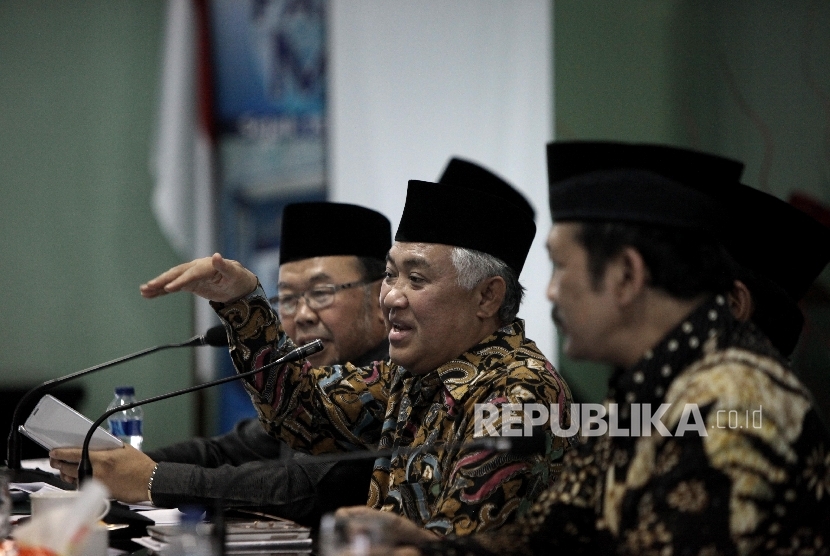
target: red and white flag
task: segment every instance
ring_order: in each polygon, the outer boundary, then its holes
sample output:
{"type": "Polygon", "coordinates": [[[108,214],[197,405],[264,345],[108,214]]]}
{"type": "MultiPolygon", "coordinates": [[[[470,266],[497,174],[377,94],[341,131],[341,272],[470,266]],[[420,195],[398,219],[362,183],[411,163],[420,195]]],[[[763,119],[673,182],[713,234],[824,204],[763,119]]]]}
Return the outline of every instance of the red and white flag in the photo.
{"type": "MultiPolygon", "coordinates": [[[[216,199],[218,195],[215,182],[213,94],[207,0],[168,0],[164,38],[157,126],[151,157],[151,171],[155,179],[152,203],[155,216],[163,233],[177,254],[184,260],[211,255],[216,249],[216,199]]],[[[201,333],[215,323],[215,317],[206,303],[195,303],[193,328],[201,333]]],[[[213,377],[215,365],[209,350],[197,352],[197,372],[201,379],[213,377]]]]}

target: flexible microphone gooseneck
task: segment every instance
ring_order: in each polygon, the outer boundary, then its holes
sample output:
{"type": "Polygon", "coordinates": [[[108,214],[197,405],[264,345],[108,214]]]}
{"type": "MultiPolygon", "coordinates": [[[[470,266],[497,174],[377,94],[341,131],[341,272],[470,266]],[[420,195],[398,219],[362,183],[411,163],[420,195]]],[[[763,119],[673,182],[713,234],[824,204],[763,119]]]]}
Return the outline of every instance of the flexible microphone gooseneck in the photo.
{"type": "Polygon", "coordinates": [[[184,342],[159,345],[88,368],[71,374],[46,381],[25,393],[17,404],[14,410],[8,440],[6,466],[13,471],[13,482],[29,482],[42,481],[49,482],[48,478],[55,478],[52,474],[36,470],[21,470],[21,435],[18,429],[21,423],[23,411],[35,397],[57,386],[88,374],[114,366],[152,353],[171,348],[203,346],[222,347],[228,345],[228,339],[223,325],[218,325],[211,328],[203,335],[196,336],[184,342]]]}
{"type": "Polygon", "coordinates": [[[174,397],[206,388],[255,375],[273,367],[301,359],[325,349],[322,341],[318,339],[291,351],[282,357],[257,369],[178,390],[120,406],[106,411],[91,425],[85,437],[82,448],[81,460],[79,464],[78,477],[80,485],[88,477],[92,477],[93,472],[89,454],[89,445],[92,437],[98,426],[112,414],[149,403],[174,397]]]}

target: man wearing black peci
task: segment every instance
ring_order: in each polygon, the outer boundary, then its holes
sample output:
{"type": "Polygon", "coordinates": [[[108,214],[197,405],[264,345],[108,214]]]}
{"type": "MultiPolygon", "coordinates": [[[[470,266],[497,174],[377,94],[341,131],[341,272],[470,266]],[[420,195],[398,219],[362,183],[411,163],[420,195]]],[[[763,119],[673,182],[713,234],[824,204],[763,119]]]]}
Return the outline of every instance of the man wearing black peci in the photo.
{"type": "MultiPolygon", "coordinates": [[[[365,500],[365,483],[372,471],[371,461],[318,463],[266,433],[258,419],[246,419],[237,424],[232,432],[213,438],[199,438],[151,451],[146,454],[130,449],[92,454],[94,475],[108,486],[115,497],[131,503],[149,499],[160,508],[199,504],[212,507],[216,499],[223,499],[226,506],[254,508],[314,526],[322,514],[340,506],[358,504],[365,500]]],[[[388,342],[378,297],[387,252],[391,244],[391,228],[388,219],[376,211],[355,205],[323,202],[288,204],[282,215],[278,296],[273,300],[288,335],[299,345],[321,338],[325,348],[308,359],[316,365],[331,365],[350,360],[365,364],[388,357],[388,342]]],[[[75,479],[76,473],[75,450],[56,450],[52,452],[53,465],[61,470],[64,478],[75,479]]]]}
{"type": "MultiPolygon", "coordinates": [[[[571,439],[550,437],[546,454],[514,454],[464,447],[475,436],[475,404],[489,403],[498,408],[515,403],[557,404],[568,409],[571,395],[565,383],[525,334],[523,321],[517,317],[523,291],[518,279],[535,233],[532,208],[521,194],[499,177],[472,163],[453,158],[438,183],[409,181],[405,207],[394,243],[389,252],[380,297],[389,330],[390,359],[362,367],[348,364],[324,368],[292,363],[247,383],[263,422],[272,433],[311,453],[341,452],[376,447],[394,450],[391,458],[377,458],[368,488],[368,518],[385,520],[387,528],[408,539],[427,539],[496,529],[514,520],[556,473],[558,461],[571,439]]],[[[291,347],[279,318],[267,305],[255,274],[218,254],[173,268],[141,287],[145,298],[183,290],[208,298],[231,332],[231,355],[239,371],[258,367],[291,347]]],[[[569,414],[565,410],[561,424],[569,426],[569,414]]]]}

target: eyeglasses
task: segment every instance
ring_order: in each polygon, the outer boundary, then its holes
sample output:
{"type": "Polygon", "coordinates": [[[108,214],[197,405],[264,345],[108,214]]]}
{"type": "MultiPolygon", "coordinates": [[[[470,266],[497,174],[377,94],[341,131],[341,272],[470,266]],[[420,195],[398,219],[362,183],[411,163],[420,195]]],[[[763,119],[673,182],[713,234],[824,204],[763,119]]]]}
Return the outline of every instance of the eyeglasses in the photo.
{"type": "Polygon", "coordinates": [[[311,289],[298,294],[288,294],[278,295],[269,299],[270,304],[276,307],[281,314],[286,316],[293,315],[297,310],[300,298],[304,298],[307,306],[312,310],[318,310],[329,306],[333,303],[335,294],[339,291],[365,285],[372,282],[364,280],[337,285],[333,284],[328,284],[318,285],[311,289]]]}

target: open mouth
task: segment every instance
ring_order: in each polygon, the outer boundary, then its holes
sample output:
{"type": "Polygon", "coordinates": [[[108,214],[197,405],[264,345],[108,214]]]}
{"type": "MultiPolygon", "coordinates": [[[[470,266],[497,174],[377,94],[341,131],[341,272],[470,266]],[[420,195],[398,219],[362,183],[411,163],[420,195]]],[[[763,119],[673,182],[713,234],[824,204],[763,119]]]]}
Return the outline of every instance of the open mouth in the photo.
{"type": "Polygon", "coordinates": [[[561,331],[565,331],[565,326],[563,321],[561,317],[561,314],[558,308],[558,306],[554,306],[551,312],[551,316],[554,323],[561,331]]]}
{"type": "Polygon", "coordinates": [[[398,343],[404,340],[411,332],[413,328],[401,323],[392,321],[390,324],[391,325],[390,329],[389,336],[390,343],[398,343]]]}

